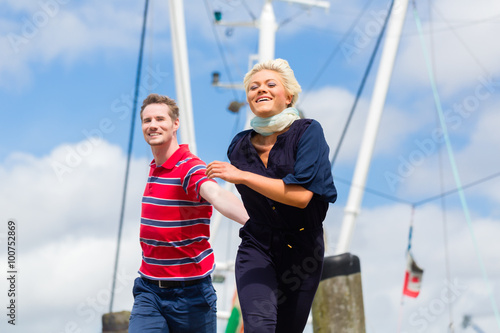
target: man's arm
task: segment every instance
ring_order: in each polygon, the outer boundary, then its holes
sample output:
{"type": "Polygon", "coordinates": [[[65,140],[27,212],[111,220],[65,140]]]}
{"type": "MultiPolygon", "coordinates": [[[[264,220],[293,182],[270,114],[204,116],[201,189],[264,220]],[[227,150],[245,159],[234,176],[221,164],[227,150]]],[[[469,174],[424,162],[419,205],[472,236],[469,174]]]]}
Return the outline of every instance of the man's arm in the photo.
{"type": "Polygon", "coordinates": [[[200,193],[202,197],[213,205],[222,215],[243,225],[248,221],[249,217],[245,208],[241,201],[232,193],[224,189],[214,182],[210,181],[205,181],[200,187],[200,193]]]}
{"type": "Polygon", "coordinates": [[[246,171],[242,171],[227,162],[214,161],[208,164],[206,173],[208,178],[212,179],[216,177],[235,184],[242,184],[247,186],[259,193],[275,201],[292,206],[300,208],[306,208],[313,196],[312,192],[299,185],[293,184],[286,184],[280,179],[275,179],[266,177],[246,171]]]}

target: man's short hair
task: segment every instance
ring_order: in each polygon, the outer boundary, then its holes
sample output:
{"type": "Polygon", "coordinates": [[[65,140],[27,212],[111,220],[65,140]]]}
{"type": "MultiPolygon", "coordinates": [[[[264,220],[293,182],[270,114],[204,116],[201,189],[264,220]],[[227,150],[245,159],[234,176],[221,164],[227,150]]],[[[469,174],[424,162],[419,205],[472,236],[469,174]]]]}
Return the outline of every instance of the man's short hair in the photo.
{"type": "Polygon", "coordinates": [[[169,108],[169,114],[173,122],[179,118],[179,108],[176,103],[174,99],[169,98],[168,96],[164,96],[154,93],[153,93],[149,95],[144,99],[140,112],[140,117],[142,121],[142,115],[144,110],[148,105],[153,104],[164,104],[168,106],[169,108]]]}

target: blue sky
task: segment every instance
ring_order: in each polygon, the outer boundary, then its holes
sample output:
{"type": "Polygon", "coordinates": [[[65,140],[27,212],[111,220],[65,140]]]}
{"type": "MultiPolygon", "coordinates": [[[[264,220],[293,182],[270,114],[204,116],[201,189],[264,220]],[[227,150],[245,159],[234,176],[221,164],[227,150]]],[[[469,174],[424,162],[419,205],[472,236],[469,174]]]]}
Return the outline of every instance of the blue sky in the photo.
{"type": "MultiPolygon", "coordinates": [[[[0,5],[0,94],[1,105],[0,138],[0,221],[15,218],[19,226],[19,325],[14,329],[1,320],[1,331],[70,331],[93,332],[100,329],[100,316],[107,311],[120,207],[144,2],[135,1],[4,0],[0,5]]],[[[418,264],[425,269],[422,293],[417,299],[407,299],[400,313],[400,301],[411,206],[366,193],[352,243],[352,252],[361,257],[367,332],[394,332],[401,312],[402,332],[445,332],[451,311],[456,332],[472,330],[460,327],[463,316],[469,313],[485,332],[499,331],[488,295],[500,302],[499,246],[496,238],[500,232],[499,177],[465,190],[474,234],[493,288],[490,292],[483,281],[471,233],[457,194],[447,196],[445,214],[436,200],[415,209],[413,250],[418,264]],[[454,301],[444,302],[441,295],[453,284],[460,286],[454,301]],[[444,250],[445,235],[448,243],[448,256],[444,250]],[[451,274],[447,276],[444,268],[447,261],[451,274]]],[[[490,0],[475,1],[473,6],[462,0],[417,1],[417,11],[422,21],[426,45],[430,51],[438,89],[462,183],[468,184],[500,172],[498,123],[500,102],[500,45],[495,42],[500,26],[500,3],[490,0]]],[[[329,12],[273,1],[277,22],[285,22],[276,34],[276,57],[288,59],[303,89],[298,106],[307,116],[321,121],[331,150],[335,149],[373,47],[388,1],[373,0],[351,34],[338,44],[368,1],[332,2],[329,12]],[[340,51],[327,63],[334,50],[340,46],[340,51]]],[[[456,188],[446,151],[434,135],[440,127],[411,6],[409,7],[367,183],[367,187],[411,203],[439,195],[442,181],[445,191],[456,188]]],[[[207,162],[225,159],[225,151],[233,135],[242,128],[247,110],[235,115],[225,109],[233,99],[244,100],[242,93],[210,86],[212,71],[221,72],[221,82],[241,81],[248,68],[249,54],[257,54],[257,29],[213,27],[211,10],[220,10],[225,21],[249,21],[252,14],[258,17],[264,1],[260,0],[185,0],[185,16],[198,155],[207,162]],[[226,71],[213,31],[220,41],[230,72],[226,71]]],[[[136,123],[128,197],[123,236],[115,310],[131,309],[131,288],[139,264],[138,221],[140,202],[151,154],[136,123]]],[[[150,91],[176,97],[167,1],[151,0],[143,63],[140,102],[150,91]]],[[[330,255],[334,251],[350,186],[339,180],[351,180],[370,102],[378,61],[378,55],[334,168],[339,194],[338,202],[331,206],[325,225],[330,255]]],[[[237,226],[225,220],[212,242],[219,261],[232,260],[238,243],[237,226]]],[[[225,311],[233,287],[219,286],[219,310],[225,311]]],[[[7,229],[0,230],[0,242],[5,242],[7,229]]],[[[6,263],[4,250],[0,262],[6,263]]],[[[8,288],[3,280],[0,290],[8,288]]]]}

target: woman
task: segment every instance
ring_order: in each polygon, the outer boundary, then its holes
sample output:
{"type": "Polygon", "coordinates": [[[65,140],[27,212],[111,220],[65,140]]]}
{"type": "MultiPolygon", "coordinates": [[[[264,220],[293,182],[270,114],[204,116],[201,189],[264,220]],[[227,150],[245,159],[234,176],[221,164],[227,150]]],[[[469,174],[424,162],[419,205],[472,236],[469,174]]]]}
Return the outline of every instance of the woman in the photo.
{"type": "Polygon", "coordinates": [[[333,181],[328,157],[329,149],[319,123],[311,119],[300,119],[298,111],[294,107],[301,89],[292,70],[285,60],[277,59],[257,64],[245,75],[244,82],[249,107],[256,117],[251,121],[252,129],[241,132],[234,138],[228,150],[229,163],[214,161],[207,166],[207,174],[209,178],[217,177],[236,185],[250,218],[240,232],[241,241],[236,260],[236,283],[244,321],[245,332],[302,332],[306,324],[314,296],[320,280],[324,254],[324,248],[322,224],[330,202],[334,202],[337,196],[333,181]]]}

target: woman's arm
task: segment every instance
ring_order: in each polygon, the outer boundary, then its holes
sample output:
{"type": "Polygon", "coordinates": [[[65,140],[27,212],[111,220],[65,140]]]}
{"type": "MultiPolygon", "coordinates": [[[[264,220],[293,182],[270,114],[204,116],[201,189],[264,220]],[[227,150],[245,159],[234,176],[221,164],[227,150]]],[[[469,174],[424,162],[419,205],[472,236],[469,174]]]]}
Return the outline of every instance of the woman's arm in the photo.
{"type": "Polygon", "coordinates": [[[215,161],[208,164],[206,173],[209,179],[217,177],[234,184],[242,184],[267,197],[272,200],[295,207],[306,208],[313,196],[312,192],[299,185],[293,184],[286,184],[280,179],[275,179],[266,177],[253,173],[245,171],[241,171],[232,165],[226,162],[215,161]]]}

